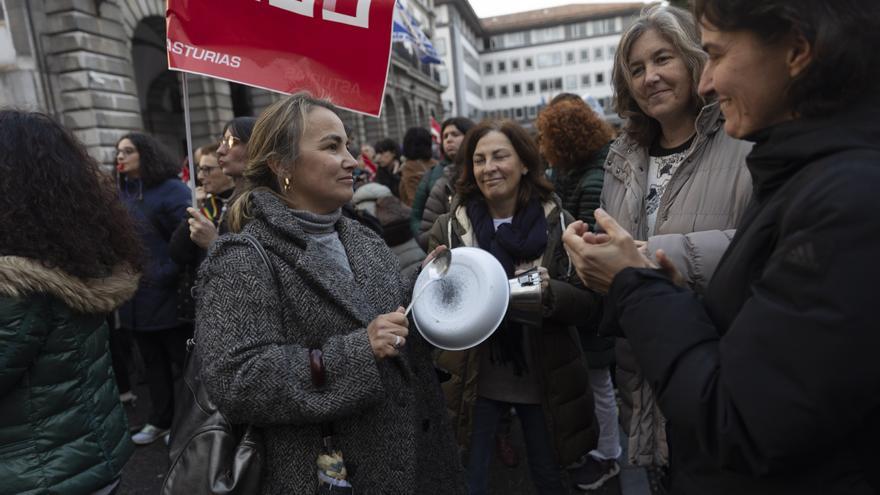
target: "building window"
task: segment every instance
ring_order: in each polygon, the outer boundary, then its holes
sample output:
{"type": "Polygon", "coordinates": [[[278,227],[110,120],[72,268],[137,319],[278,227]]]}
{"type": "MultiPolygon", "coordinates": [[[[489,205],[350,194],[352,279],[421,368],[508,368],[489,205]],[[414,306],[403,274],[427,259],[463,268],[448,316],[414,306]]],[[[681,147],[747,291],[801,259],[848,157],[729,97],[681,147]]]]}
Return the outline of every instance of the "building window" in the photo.
{"type": "Polygon", "coordinates": [[[493,63],[491,62],[486,62],[484,65],[484,74],[492,74],[493,72],[493,63]]]}
{"type": "Polygon", "coordinates": [[[500,86],[499,87],[499,96],[503,98],[508,97],[508,86],[506,85],[502,85],[500,86]]]}
{"type": "Polygon", "coordinates": [[[613,59],[615,55],[616,51],[616,46],[614,45],[609,45],[607,48],[608,58],[613,59]]]}
{"type": "Polygon", "coordinates": [[[571,64],[575,63],[575,52],[573,51],[569,51],[567,52],[566,53],[566,64],[571,64]]]}
{"type": "Polygon", "coordinates": [[[521,119],[524,117],[524,113],[522,107],[519,107],[515,108],[515,116],[517,119],[521,119]]]}
{"type": "Polygon", "coordinates": [[[549,53],[542,53],[537,56],[537,64],[538,68],[542,68],[553,67],[562,65],[562,56],[560,52],[553,52],[549,53]]]}
{"type": "Polygon", "coordinates": [[[514,83],[513,86],[513,96],[521,96],[522,92],[522,84],[520,83],[514,83]]]}
{"type": "Polygon", "coordinates": [[[564,40],[565,37],[564,26],[557,26],[553,27],[532,30],[531,33],[532,42],[535,44],[564,40]]]}
{"type": "Polygon", "coordinates": [[[604,24],[606,32],[607,33],[614,33],[620,30],[617,27],[616,18],[610,18],[612,19],[608,19],[604,20],[604,24]]]}
{"type": "Polygon", "coordinates": [[[463,50],[465,63],[475,71],[473,72],[479,73],[480,68],[479,66],[479,62],[474,54],[472,54],[470,50],[466,48],[463,50]]]}
{"type": "Polygon", "coordinates": [[[465,86],[467,91],[471,93],[479,99],[482,93],[482,89],[479,83],[475,80],[469,75],[465,73],[464,79],[465,77],[465,86]]]}
{"type": "Polygon", "coordinates": [[[528,114],[529,118],[534,118],[537,114],[537,106],[529,106],[528,109],[528,114]]]}
{"type": "Polygon", "coordinates": [[[601,47],[595,47],[594,50],[594,54],[593,58],[596,62],[603,59],[603,48],[601,47]]]}
{"type": "Polygon", "coordinates": [[[511,62],[511,70],[512,72],[517,71],[519,71],[520,68],[519,59],[512,59],[511,62]]]}
{"type": "Polygon", "coordinates": [[[588,62],[589,60],[589,50],[587,49],[583,49],[581,50],[580,51],[580,62],[588,62]]]}
{"type": "Polygon", "coordinates": [[[513,33],[508,33],[504,35],[503,43],[505,48],[509,48],[522,46],[526,45],[526,41],[525,32],[517,32],[513,33]]]}
{"type": "Polygon", "coordinates": [[[531,57],[526,57],[524,60],[525,65],[525,69],[530,70],[533,68],[533,58],[531,57]]]}
{"type": "Polygon", "coordinates": [[[581,77],[581,86],[583,87],[587,87],[591,86],[591,75],[589,74],[583,74],[581,77]]]}
{"type": "Polygon", "coordinates": [[[587,23],[579,23],[571,26],[572,37],[577,38],[582,38],[588,36],[587,27],[587,23]]]}
{"type": "Polygon", "coordinates": [[[498,73],[505,73],[506,71],[506,62],[504,61],[498,61],[498,73]]]}
{"type": "Polygon", "coordinates": [[[494,99],[495,97],[495,90],[494,86],[489,86],[485,88],[486,94],[486,98],[489,99],[494,99]]]}
{"type": "Polygon", "coordinates": [[[503,118],[510,118],[510,109],[503,109],[501,114],[503,118]]]}
{"type": "Polygon", "coordinates": [[[530,81],[526,83],[526,90],[527,94],[534,94],[535,90],[535,83],[531,81],[530,81]]]}
{"type": "Polygon", "coordinates": [[[615,17],[610,19],[607,19],[591,21],[588,30],[590,34],[596,36],[614,33],[621,30],[617,28],[618,24],[615,17]]]}
{"type": "Polygon", "coordinates": [[[445,68],[438,69],[439,83],[444,86],[448,86],[449,84],[448,70],[445,68]]]}
{"type": "Polygon", "coordinates": [[[577,76],[575,75],[567,75],[565,79],[565,89],[568,90],[576,90],[577,88],[577,76]]]}
{"type": "Polygon", "coordinates": [[[599,71],[596,75],[595,80],[597,85],[603,85],[604,83],[604,73],[600,72],[599,71]]]}
{"type": "Polygon", "coordinates": [[[563,86],[563,81],[561,77],[556,78],[542,79],[539,82],[540,92],[556,91],[561,91],[563,86]]]}
{"type": "Polygon", "coordinates": [[[437,38],[434,43],[434,45],[438,55],[443,56],[447,55],[446,54],[446,39],[444,38],[437,38]]]}

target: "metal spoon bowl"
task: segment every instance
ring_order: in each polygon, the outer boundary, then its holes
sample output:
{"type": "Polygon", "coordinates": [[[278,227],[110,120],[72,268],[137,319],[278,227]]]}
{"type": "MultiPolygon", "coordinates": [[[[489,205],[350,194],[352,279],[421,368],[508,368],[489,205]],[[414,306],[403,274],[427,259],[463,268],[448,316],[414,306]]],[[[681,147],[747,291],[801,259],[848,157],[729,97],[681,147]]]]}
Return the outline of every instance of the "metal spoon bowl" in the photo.
{"type": "Polygon", "coordinates": [[[448,248],[437,254],[423,269],[427,270],[429,281],[423,285],[420,289],[414,296],[405,311],[405,316],[408,316],[419,297],[424,293],[426,288],[433,282],[442,278],[447,274],[451,261],[451,252],[448,248]]]}

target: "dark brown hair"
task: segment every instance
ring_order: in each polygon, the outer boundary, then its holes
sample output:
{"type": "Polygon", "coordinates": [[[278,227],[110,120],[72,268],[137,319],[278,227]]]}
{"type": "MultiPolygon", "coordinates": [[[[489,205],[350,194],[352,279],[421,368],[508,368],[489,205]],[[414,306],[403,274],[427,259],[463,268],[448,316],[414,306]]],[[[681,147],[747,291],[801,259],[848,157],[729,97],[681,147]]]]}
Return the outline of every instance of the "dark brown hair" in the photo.
{"type": "Polygon", "coordinates": [[[877,46],[878,34],[880,30],[880,1],[876,0],[756,0],[695,0],[694,15],[702,23],[706,21],[722,31],[750,31],[769,44],[791,33],[803,36],[811,46],[813,58],[809,66],[790,83],[785,95],[797,115],[811,117],[833,112],[866,96],[876,94],[877,81],[880,76],[880,51],[877,46]]]}
{"type": "Polygon", "coordinates": [[[30,258],[50,268],[58,268],[70,275],[81,278],[107,277],[115,266],[124,265],[139,271],[142,265],[142,250],[139,237],[127,209],[120,200],[110,176],[103,173],[96,162],[72,133],[44,114],[3,109],[0,113],[0,230],[0,254],[30,258]]]}
{"type": "Polygon", "coordinates": [[[156,139],[150,135],[138,132],[133,132],[124,135],[117,142],[117,147],[122,140],[127,139],[132,142],[139,155],[139,175],[145,187],[154,187],[167,180],[177,178],[181,170],[181,166],[172,155],[170,151],[156,139]]]}
{"type": "Polygon", "coordinates": [[[539,114],[535,124],[539,132],[538,139],[545,158],[555,167],[561,169],[571,169],[587,165],[595,153],[607,145],[613,137],[614,133],[610,125],[606,122],[581,100],[563,100],[547,107],[539,114]]]}
{"type": "Polygon", "coordinates": [[[545,176],[543,163],[536,145],[534,141],[520,125],[510,120],[485,120],[474,127],[466,134],[462,147],[463,155],[460,160],[461,168],[456,187],[457,194],[465,201],[478,197],[482,198],[482,193],[475,182],[473,157],[478,143],[484,136],[493,131],[502,133],[509,139],[520,160],[528,171],[520,183],[516,206],[517,211],[526,206],[530,199],[537,194],[542,201],[547,201],[552,196],[553,186],[545,176]]]}

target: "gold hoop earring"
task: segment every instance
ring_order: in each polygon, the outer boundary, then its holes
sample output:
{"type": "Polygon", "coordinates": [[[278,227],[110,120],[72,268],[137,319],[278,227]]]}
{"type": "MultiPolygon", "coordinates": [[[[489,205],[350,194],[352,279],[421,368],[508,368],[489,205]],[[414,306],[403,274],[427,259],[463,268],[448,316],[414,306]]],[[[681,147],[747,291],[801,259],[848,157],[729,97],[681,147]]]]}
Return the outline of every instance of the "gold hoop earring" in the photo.
{"type": "Polygon", "coordinates": [[[290,184],[291,182],[289,177],[285,177],[283,180],[284,186],[283,185],[283,189],[286,193],[290,188],[290,184]]]}

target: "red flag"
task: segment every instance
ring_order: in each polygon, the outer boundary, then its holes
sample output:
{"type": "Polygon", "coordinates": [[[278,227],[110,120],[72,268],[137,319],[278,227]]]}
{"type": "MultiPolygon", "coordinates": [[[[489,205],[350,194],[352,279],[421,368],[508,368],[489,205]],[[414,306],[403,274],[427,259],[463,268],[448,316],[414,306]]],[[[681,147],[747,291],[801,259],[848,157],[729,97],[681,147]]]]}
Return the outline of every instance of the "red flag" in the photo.
{"type": "Polygon", "coordinates": [[[190,172],[188,164],[188,159],[184,159],[182,165],[181,171],[180,173],[180,177],[182,181],[188,184],[190,181],[190,172]]]}
{"type": "Polygon", "coordinates": [[[318,97],[330,99],[337,106],[379,117],[390,59],[391,33],[394,0],[302,0],[246,1],[168,0],[166,14],[168,64],[170,69],[209,76],[284,93],[305,90],[318,97]],[[234,29],[218,28],[231,22],[235,24],[234,29]]]}
{"type": "Polygon", "coordinates": [[[370,174],[371,176],[375,175],[377,171],[377,167],[375,163],[363,152],[361,155],[365,168],[370,174]]]}
{"type": "Polygon", "coordinates": [[[441,137],[442,130],[440,124],[436,120],[433,115],[430,118],[431,132],[433,141],[438,144],[442,143],[441,142],[442,136],[441,137]]]}

